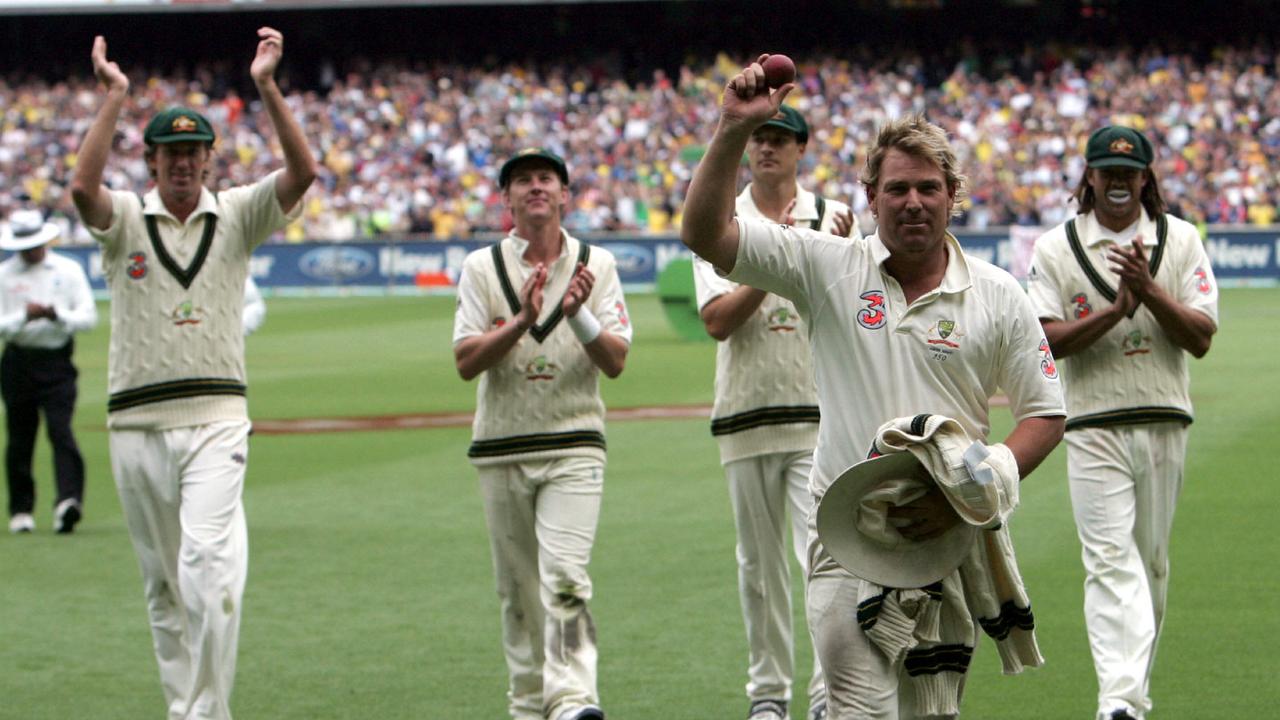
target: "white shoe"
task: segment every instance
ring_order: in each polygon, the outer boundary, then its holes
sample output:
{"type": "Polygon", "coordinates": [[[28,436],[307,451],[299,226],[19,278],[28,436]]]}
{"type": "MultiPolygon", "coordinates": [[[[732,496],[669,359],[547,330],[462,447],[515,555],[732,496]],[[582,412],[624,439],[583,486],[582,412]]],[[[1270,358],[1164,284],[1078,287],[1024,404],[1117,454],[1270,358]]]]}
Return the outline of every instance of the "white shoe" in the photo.
{"type": "Polygon", "coordinates": [[[67,534],[73,532],[75,526],[80,520],[82,516],[80,504],[77,500],[69,498],[60,502],[55,509],[54,518],[54,528],[56,533],[67,534]]]}
{"type": "Polygon", "coordinates": [[[9,524],[9,531],[14,534],[25,533],[29,533],[35,531],[35,523],[33,515],[29,513],[19,513],[12,515],[9,524]]]}

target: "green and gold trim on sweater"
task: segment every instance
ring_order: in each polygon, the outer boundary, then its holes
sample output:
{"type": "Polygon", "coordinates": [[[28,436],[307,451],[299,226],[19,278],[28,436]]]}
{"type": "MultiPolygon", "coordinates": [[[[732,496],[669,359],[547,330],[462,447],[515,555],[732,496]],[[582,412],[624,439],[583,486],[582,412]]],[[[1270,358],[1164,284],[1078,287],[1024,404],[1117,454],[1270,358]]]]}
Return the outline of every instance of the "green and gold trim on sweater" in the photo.
{"type": "Polygon", "coordinates": [[[108,412],[115,412],[153,403],[171,400],[212,395],[227,395],[246,396],[246,385],[238,380],[215,378],[198,378],[171,381],[147,385],[110,394],[108,405],[108,412]]]}
{"type": "Polygon", "coordinates": [[[532,434],[473,441],[468,451],[469,458],[489,458],[581,447],[593,447],[602,450],[606,448],[605,436],[600,432],[584,430],[553,433],[532,434]]]}
{"type": "Polygon", "coordinates": [[[1174,407],[1146,406],[1105,411],[1072,417],[1067,420],[1065,428],[1068,431],[1085,428],[1121,425],[1144,424],[1160,422],[1179,422],[1190,425],[1193,421],[1193,417],[1185,411],[1174,407]]]}
{"type": "Polygon", "coordinates": [[[765,426],[801,423],[818,423],[820,419],[819,406],[805,406],[785,406],[760,408],[712,420],[711,431],[714,436],[726,435],[765,426]]]}

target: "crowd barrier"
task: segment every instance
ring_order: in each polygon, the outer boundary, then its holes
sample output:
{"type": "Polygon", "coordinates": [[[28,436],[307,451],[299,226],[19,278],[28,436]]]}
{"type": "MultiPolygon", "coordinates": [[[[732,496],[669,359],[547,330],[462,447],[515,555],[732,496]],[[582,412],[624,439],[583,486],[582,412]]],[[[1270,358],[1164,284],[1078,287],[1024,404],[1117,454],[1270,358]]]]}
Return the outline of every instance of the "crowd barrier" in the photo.
{"type": "MultiPolygon", "coordinates": [[[[251,273],[260,286],[272,294],[348,292],[452,292],[467,254],[494,241],[490,240],[269,244],[257,248],[251,261],[251,273]]],[[[1280,282],[1280,225],[1262,229],[1210,228],[1205,243],[1214,271],[1223,286],[1274,285],[1280,282]]],[[[611,236],[586,239],[611,251],[617,259],[621,282],[630,290],[652,290],[659,274],[673,259],[689,257],[689,253],[676,236],[611,236]]],[[[1021,278],[1025,273],[1031,245],[1042,229],[1016,227],[980,232],[957,231],[957,236],[968,253],[994,263],[1021,278]]],[[[84,264],[95,291],[106,291],[99,248],[92,246],[69,246],[56,249],[84,264]]]]}

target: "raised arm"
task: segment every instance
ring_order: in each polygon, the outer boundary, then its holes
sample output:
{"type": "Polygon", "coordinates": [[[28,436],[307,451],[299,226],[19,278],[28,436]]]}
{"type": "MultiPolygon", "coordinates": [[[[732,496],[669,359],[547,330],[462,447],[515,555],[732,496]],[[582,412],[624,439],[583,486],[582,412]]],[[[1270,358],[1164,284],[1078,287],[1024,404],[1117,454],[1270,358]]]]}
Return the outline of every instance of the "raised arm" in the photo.
{"type": "Polygon", "coordinates": [[[284,156],[285,170],[277,177],[276,194],[281,208],[286,212],[292,209],[315,179],[317,173],[316,164],[301,127],[291,114],[273,75],[283,54],[283,35],[271,27],[263,27],[258,30],[260,40],[250,71],[277,136],[284,156]]]}
{"type": "Polygon", "coordinates": [[[83,222],[93,228],[106,229],[111,222],[112,204],[110,194],[102,184],[103,174],[120,114],[128,94],[129,80],[116,63],[107,60],[107,45],[103,36],[96,36],[91,53],[95,76],[106,89],[106,94],[97,114],[79,148],[77,162],[71,185],[72,199],[83,222]]]}
{"type": "Polygon", "coordinates": [[[768,56],[764,55],[729,81],[723,95],[721,117],[706,153],[696,169],[684,202],[681,239],[692,251],[725,272],[731,271],[736,261],[738,246],[738,228],[733,219],[736,178],[741,159],[752,131],[777,113],[782,102],[795,85],[789,83],[770,93],[765,81],[761,64],[768,56]]]}

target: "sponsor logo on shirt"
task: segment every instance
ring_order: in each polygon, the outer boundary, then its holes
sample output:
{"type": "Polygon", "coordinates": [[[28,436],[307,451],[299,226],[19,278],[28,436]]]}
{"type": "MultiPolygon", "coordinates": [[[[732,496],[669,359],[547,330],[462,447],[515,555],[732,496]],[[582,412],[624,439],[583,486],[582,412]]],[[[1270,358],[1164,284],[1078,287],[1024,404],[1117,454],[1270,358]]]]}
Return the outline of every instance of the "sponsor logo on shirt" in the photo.
{"type": "Polygon", "coordinates": [[[629,326],[629,319],[624,302],[619,301],[615,303],[615,308],[620,325],[625,328],[629,326]]]}
{"type": "Polygon", "coordinates": [[[1038,347],[1040,358],[1040,368],[1043,375],[1050,380],[1055,380],[1059,377],[1056,368],[1056,364],[1052,355],[1050,346],[1046,338],[1042,338],[1038,347]]]}
{"type": "Polygon", "coordinates": [[[145,277],[148,271],[145,253],[137,252],[129,255],[126,270],[128,277],[135,280],[139,280],[145,277]]]}
{"type": "Polygon", "coordinates": [[[1071,302],[1074,306],[1074,317],[1077,319],[1083,319],[1091,314],[1092,308],[1085,293],[1078,293],[1071,298],[1071,302]]]}
{"type": "Polygon", "coordinates": [[[525,366],[526,381],[549,381],[555,379],[561,368],[554,363],[548,361],[546,356],[539,356],[525,366]]]}
{"type": "Polygon", "coordinates": [[[1197,280],[1197,291],[1204,295],[1208,295],[1211,291],[1212,287],[1208,279],[1207,273],[1202,266],[1197,266],[1194,272],[1194,275],[1197,280]]]}
{"type": "Polygon", "coordinates": [[[884,311],[885,307],[885,297],[882,290],[874,290],[862,293],[859,297],[867,302],[867,306],[857,313],[857,321],[862,327],[873,330],[881,328],[886,324],[887,317],[884,311]]]}

